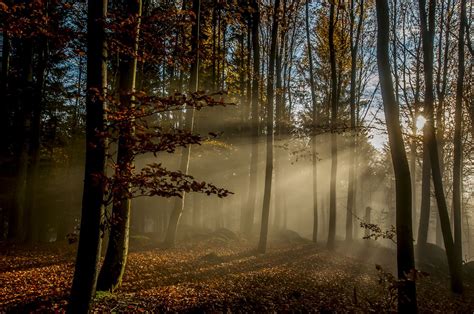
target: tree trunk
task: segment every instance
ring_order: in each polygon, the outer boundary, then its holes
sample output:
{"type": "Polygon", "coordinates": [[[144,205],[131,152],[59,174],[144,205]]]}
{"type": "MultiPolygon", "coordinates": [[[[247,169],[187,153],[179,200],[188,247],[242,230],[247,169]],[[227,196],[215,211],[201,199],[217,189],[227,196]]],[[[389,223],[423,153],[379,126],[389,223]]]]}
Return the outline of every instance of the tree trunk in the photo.
{"type": "MultiPolygon", "coordinates": [[[[127,184],[124,188],[122,184],[116,191],[113,196],[112,220],[108,244],[104,262],[98,277],[97,289],[103,291],[113,291],[121,285],[128,254],[129,240],[130,219],[131,199],[127,196],[130,192],[130,186],[127,184]]],[[[129,110],[134,107],[133,102],[132,95],[135,90],[137,62],[136,56],[124,54],[121,58],[119,69],[120,80],[119,84],[120,110],[129,110]]],[[[120,180],[126,179],[130,177],[133,164],[133,152],[130,147],[132,146],[131,140],[134,135],[132,121],[127,121],[121,126],[118,144],[116,177],[120,180]]],[[[138,38],[141,14],[142,0],[127,0],[124,4],[127,17],[132,19],[131,32],[127,32],[128,35],[134,35],[124,40],[127,46],[131,47],[134,54],[138,52],[138,38]]]]}
{"type": "MultiPolygon", "coordinates": [[[[444,177],[445,168],[444,157],[445,136],[444,123],[444,115],[445,99],[448,80],[448,67],[450,43],[449,37],[451,32],[450,29],[452,13],[450,13],[451,1],[448,0],[446,6],[447,6],[446,19],[444,16],[444,4],[441,3],[440,21],[444,21],[440,25],[439,38],[440,36],[439,45],[438,68],[437,82],[438,100],[436,107],[436,135],[440,165],[441,177],[444,177]],[[444,25],[446,25],[446,30],[444,31],[445,37],[445,41],[444,50],[445,52],[443,60],[441,57],[441,53],[443,40],[442,40],[444,25]]],[[[436,234],[436,243],[439,247],[443,245],[443,240],[441,224],[439,215],[437,215],[436,234]]]]}
{"type": "MultiPolygon", "coordinates": [[[[189,90],[196,93],[198,89],[199,80],[198,76],[199,72],[199,53],[200,17],[201,19],[200,12],[201,0],[193,0],[193,7],[192,9],[196,17],[196,23],[193,24],[192,29],[191,49],[195,57],[191,65],[191,70],[190,68],[191,75],[189,83],[189,90]]],[[[175,243],[176,233],[179,222],[185,206],[186,193],[184,191],[181,199],[177,198],[173,209],[171,213],[165,238],[164,243],[166,247],[174,247],[175,243]]],[[[191,150],[191,145],[189,145],[182,149],[180,164],[180,168],[183,173],[187,175],[189,170],[191,150]]],[[[185,118],[185,128],[191,133],[194,129],[195,108],[187,108],[185,118]]]]}
{"type": "Polygon", "coordinates": [[[17,161],[15,192],[9,219],[9,238],[24,241],[26,237],[26,229],[24,223],[30,218],[29,213],[26,208],[26,200],[28,173],[29,155],[31,147],[31,141],[32,131],[34,94],[35,88],[33,80],[33,43],[31,38],[27,38],[22,41],[21,53],[20,56],[22,65],[20,82],[22,84],[17,88],[16,95],[18,109],[20,113],[22,128],[19,137],[19,143],[16,157],[17,161]]]}
{"type": "Polygon", "coordinates": [[[429,223],[430,219],[431,199],[431,165],[427,141],[428,137],[427,128],[425,127],[423,131],[423,154],[422,177],[422,182],[420,219],[419,223],[418,236],[417,238],[418,252],[419,255],[423,253],[423,250],[426,246],[428,237],[429,223]]]}
{"type": "Polygon", "coordinates": [[[270,204],[273,170],[273,143],[274,137],[273,133],[274,111],[273,106],[274,90],[275,61],[277,52],[278,38],[279,14],[280,0],[275,0],[273,11],[273,21],[271,37],[270,57],[269,61],[267,83],[266,129],[266,156],[265,179],[265,185],[263,199],[262,217],[259,243],[258,248],[258,252],[262,253],[266,252],[268,229],[268,224],[270,208],[270,204]]]}
{"type": "Polygon", "coordinates": [[[428,145],[432,170],[432,174],[439,214],[444,243],[447,255],[451,279],[451,288],[454,293],[462,293],[463,288],[462,283],[462,262],[455,252],[454,244],[450,226],[448,210],[444,193],[436,135],[433,120],[434,115],[433,110],[434,104],[433,77],[433,45],[434,31],[435,9],[436,4],[434,0],[429,0],[429,17],[427,16],[425,0],[419,0],[420,20],[421,24],[423,47],[424,74],[425,78],[425,102],[427,110],[428,145]]]}
{"type": "Polygon", "coordinates": [[[397,267],[399,280],[402,280],[398,289],[398,313],[417,313],[416,292],[416,286],[414,280],[407,280],[406,276],[414,271],[414,261],[413,242],[411,214],[411,187],[410,172],[400,125],[399,106],[395,98],[389,60],[389,14],[388,5],[386,0],[377,0],[376,5],[378,30],[377,37],[377,59],[380,82],[386,121],[389,138],[389,142],[395,176],[396,192],[396,219],[397,241],[397,267]]]}
{"type": "Polygon", "coordinates": [[[350,242],[353,238],[353,222],[355,194],[355,158],[356,153],[355,146],[355,141],[357,133],[356,126],[356,93],[357,85],[356,87],[357,61],[359,41],[362,25],[364,10],[364,1],[360,1],[359,14],[359,18],[356,33],[354,39],[354,31],[353,29],[355,21],[354,12],[354,0],[351,0],[351,7],[350,15],[351,23],[351,28],[350,32],[351,40],[351,70],[350,93],[350,149],[348,195],[347,200],[346,223],[346,241],[350,242]]]}
{"type": "Polygon", "coordinates": [[[87,42],[87,90],[86,113],[86,149],[85,172],[80,235],[75,270],[72,286],[68,311],[74,313],[87,313],[90,309],[91,302],[95,294],[97,277],[97,267],[99,261],[103,228],[103,218],[104,212],[103,199],[104,193],[101,180],[97,180],[97,175],[105,177],[106,157],[106,140],[98,134],[105,130],[105,105],[104,98],[107,86],[106,65],[107,52],[103,20],[106,16],[107,0],[88,1],[87,42]],[[97,97],[97,91],[101,97],[97,97]]]}
{"type": "Polygon", "coordinates": [[[9,99],[7,96],[9,89],[10,56],[10,39],[7,32],[5,31],[3,32],[2,53],[2,60],[0,76],[0,94],[4,100],[2,103],[0,110],[0,131],[2,135],[0,142],[0,158],[8,154],[9,141],[7,135],[9,130],[10,120],[10,104],[9,99]]]}
{"type": "Polygon", "coordinates": [[[330,8],[329,29],[329,45],[330,57],[331,79],[331,138],[330,142],[331,150],[331,163],[330,186],[329,222],[329,228],[327,244],[328,248],[330,249],[334,248],[335,244],[336,222],[336,187],[337,165],[337,129],[336,131],[337,123],[338,103],[336,58],[334,39],[335,17],[335,5],[331,2],[330,8]]]}
{"type": "Polygon", "coordinates": [[[38,185],[39,173],[40,149],[41,127],[41,118],[43,102],[42,100],[44,84],[44,78],[47,62],[48,51],[47,50],[48,43],[43,39],[40,45],[38,60],[38,65],[36,73],[36,83],[33,89],[34,93],[32,97],[33,103],[31,104],[33,107],[31,111],[32,115],[29,153],[30,159],[30,163],[28,169],[25,202],[25,210],[24,225],[26,242],[31,243],[39,242],[40,216],[39,218],[37,199],[38,193],[37,189],[38,185]]]}
{"type": "Polygon", "coordinates": [[[260,53],[259,32],[260,16],[258,0],[252,0],[252,30],[253,66],[252,92],[251,121],[251,146],[250,173],[249,191],[246,211],[247,211],[245,221],[243,224],[243,232],[246,236],[251,234],[254,222],[254,217],[256,202],[256,198],[258,163],[258,140],[259,132],[258,128],[259,124],[259,94],[260,72],[260,53]]]}
{"type": "Polygon", "coordinates": [[[312,106],[312,130],[311,134],[312,152],[312,172],[313,206],[313,230],[312,241],[316,243],[317,242],[318,226],[318,211],[317,196],[318,198],[317,189],[317,142],[316,140],[318,117],[315,86],[314,77],[313,58],[312,53],[312,45],[310,36],[309,9],[309,0],[307,0],[305,4],[305,16],[306,38],[307,49],[309,65],[309,71],[310,83],[312,106]]]}
{"type": "Polygon", "coordinates": [[[454,240],[455,252],[457,260],[462,260],[462,178],[462,115],[463,89],[465,68],[464,67],[464,31],[467,23],[465,18],[466,14],[466,0],[461,0],[460,15],[460,22],[458,40],[458,70],[456,94],[455,117],[454,145],[453,178],[453,200],[454,240]]]}
{"type": "MultiPolygon", "coordinates": [[[[280,46],[277,50],[276,63],[276,88],[275,105],[276,109],[275,120],[275,140],[278,145],[282,145],[282,130],[283,126],[282,124],[284,108],[282,93],[282,58],[284,46],[283,44],[284,40],[284,32],[282,31],[280,35],[280,46]]],[[[283,170],[282,165],[282,150],[277,147],[275,154],[275,186],[274,190],[275,196],[275,202],[274,227],[278,230],[281,226],[283,207],[283,196],[284,190],[282,187],[283,178],[282,173],[283,170]]],[[[283,16],[285,16],[285,10],[286,4],[283,0],[283,16]]]]}

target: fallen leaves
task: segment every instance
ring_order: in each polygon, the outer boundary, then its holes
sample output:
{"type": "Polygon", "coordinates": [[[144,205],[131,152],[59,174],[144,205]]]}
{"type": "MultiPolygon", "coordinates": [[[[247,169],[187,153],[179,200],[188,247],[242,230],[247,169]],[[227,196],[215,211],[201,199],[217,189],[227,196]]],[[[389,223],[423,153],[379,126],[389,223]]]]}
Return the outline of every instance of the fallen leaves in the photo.
{"type": "MultiPolygon", "coordinates": [[[[388,294],[378,282],[377,272],[373,263],[327,250],[310,244],[287,245],[273,245],[265,255],[255,255],[251,247],[245,244],[219,245],[203,242],[167,250],[158,248],[130,253],[123,285],[116,294],[99,293],[93,305],[96,312],[127,312],[188,311],[228,312],[307,311],[317,309],[323,311],[385,311],[388,294]]],[[[12,249],[0,258],[0,271],[0,311],[51,311],[60,312],[65,309],[73,272],[73,251],[65,255],[64,250],[49,247],[32,250],[12,249]]],[[[452,297],[443,279],[430,278],[419,282],[419,306],[424,310],[466,311],[474,308],[472,296],[460,300],[452,297]]]]}

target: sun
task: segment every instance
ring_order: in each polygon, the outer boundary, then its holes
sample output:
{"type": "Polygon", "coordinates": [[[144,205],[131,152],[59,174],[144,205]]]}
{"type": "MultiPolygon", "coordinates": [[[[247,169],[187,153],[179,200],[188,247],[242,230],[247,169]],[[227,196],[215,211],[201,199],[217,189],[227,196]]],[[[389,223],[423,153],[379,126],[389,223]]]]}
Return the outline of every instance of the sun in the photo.
{"type": "Polygon", "coordinates": [[[418,131],[421,131],[423,128],[426,122],[426,118],[421,115],[420,114],[417,118],[416,123],[416,127],[418,131]]]}

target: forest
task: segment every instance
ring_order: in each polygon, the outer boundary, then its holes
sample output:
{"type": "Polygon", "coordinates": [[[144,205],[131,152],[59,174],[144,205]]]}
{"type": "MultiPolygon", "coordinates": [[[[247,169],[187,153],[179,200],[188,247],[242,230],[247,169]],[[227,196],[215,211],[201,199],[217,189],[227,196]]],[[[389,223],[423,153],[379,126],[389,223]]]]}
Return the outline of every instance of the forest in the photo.
{"type": "Polygon", "coordinates": [[[0,313],[177,312],[214,313],[231,312],[401,312],[473,313],[474,309],[474,176],[473,1],[463,0],[0,0],[0,313]]]}

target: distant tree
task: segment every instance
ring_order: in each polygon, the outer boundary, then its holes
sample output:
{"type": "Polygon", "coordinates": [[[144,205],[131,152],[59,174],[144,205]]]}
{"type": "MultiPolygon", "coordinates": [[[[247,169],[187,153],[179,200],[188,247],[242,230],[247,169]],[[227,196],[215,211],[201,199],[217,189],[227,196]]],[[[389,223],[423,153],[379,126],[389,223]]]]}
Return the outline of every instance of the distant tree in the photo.
{"type": "Polygon", "coordinates": [[[259,0],[251,0],[251,6],[252,10],[251,17],[252,53],[252,58],[253,60],[252,69],[251,112],[250,132],[251,134],[251,151],[249,177],[249,190],[246,208],[246,214],[244,215],[243,232],[248,235],[252,232],[256,203],[258,160],[259,111],[259,107],[260,65],[260,44],[259,35],[260,19],[259,0]]]}
{"type": "Polygon", "coordinates": [[[317,171],[317,145],[316,136],[318,119],[318,112],[315,87],[313,63],[312,46],[310,35],[309,10],[309,0],[305,1],[305,19],[306,39],[309,68],[309,78],[311,95],[312,109],[312,131],[311,135],[312,155],[312,175],[313,203],[313,233],[312,238],[313,242],[317,242],[318,224],[318,214],[317,171]]]}
{"type": "MultiPolygon", "coordinates": [[[[189,91],[195,93],[198,91],[199,77],[199,49],[200,36],[201,0],[193,0],[193,5],[192,9],[195,17],[195,21],[192,26],[191,47],[191,51],[193,55],[193,59],[190,70],[191,74],[189,84],[189,91]]],[[[176,199],[169,221],[165,239],[164,241],[166,246],[171,247],[175,246],[175,237],[179,221],[185,206],[185,195],[184,192],[181,199],[176,199]]],[[[183,173],[188,174],[190,161],[191,147],[189,144],[187,147],[182,148],[182,153],[180,163],[180,169],[183,173]]],[[[184,120],[185,127],[188,132],[194,132],[195,108],[187,108],[185,115],[185,122],[184,120]]]]}
{"type": "Polygon", "coordinates": [[[467,23],[466,18],[466,0],[461,0],[460,7],[460,18],[458,40],[458,68],[456,94],[455,117],[453,171],[453,209],[454,231],[454,246],[457,262],[462,259],[462,163],[462,142],[463,96],[464,79],[465,69],[464,63],[465,29],[467,23]]]}
{"type": "Polygon", "coordinates": [[[335,4],[331,2],[330,8],[329,27],[328,36],[330,60],[331,82],[330,110],[331,116],[331,163],[330,188],[329,221],[329,227],[327,244],[328,248],[334,248],[335,243],[336,225],[336,182],[338,157],[337,156],[337,131],[338,99],[339,94],[338,91],[338,84],[336,62],[336,53],[334,41],[335,20],[336,8],[335,4]]]}

